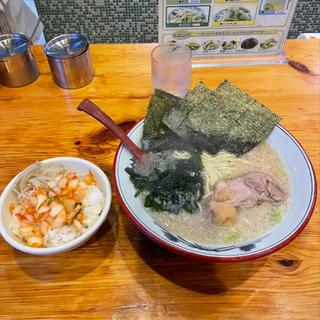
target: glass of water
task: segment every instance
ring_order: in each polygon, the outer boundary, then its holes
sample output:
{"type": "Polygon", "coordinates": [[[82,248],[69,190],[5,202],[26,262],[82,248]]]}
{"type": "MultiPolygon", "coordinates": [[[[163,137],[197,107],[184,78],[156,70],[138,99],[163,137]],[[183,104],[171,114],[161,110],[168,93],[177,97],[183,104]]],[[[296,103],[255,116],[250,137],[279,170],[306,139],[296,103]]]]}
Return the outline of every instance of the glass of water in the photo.
{"type": "Polygon", "coordinates": [[[155,88],[160,89],[177,96],[184,96],[186,93],[191,80],[192,56],[191,50],[187,47],[182,45],[176,45],[162,44],[164,45],[159,45],[154,48],[151,53],[151,67],[152,83],[155,88]]]}

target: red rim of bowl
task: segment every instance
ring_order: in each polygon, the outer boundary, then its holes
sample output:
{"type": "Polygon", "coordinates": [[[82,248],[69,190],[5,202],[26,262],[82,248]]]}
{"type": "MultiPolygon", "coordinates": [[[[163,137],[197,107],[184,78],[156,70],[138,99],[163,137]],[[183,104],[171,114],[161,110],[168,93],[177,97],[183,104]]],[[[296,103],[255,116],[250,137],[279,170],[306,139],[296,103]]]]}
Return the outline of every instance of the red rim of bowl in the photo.
{"type": "MultiPolygon", "coordinates": [[[[307,154],[302,146],[292,134],[282,126],[278,125],[301,149],[310,165],[314,183],[314,191],[312,203],[305,219],[298,229],[285,240],[277,245],[261,252],[249,255],[245,255],[240,257],[225,257],[207,256],[200,254],[192,253],[174,246],[169,243],[164,241],[146,228],[136,220],[134,216],[127,207],[124,202],[118,187],[116,176],[116,166],[118,155],[123,143],[120,143],[116,152],[113,164],[113,180],[116,193],[122,207],[129,218],[138,229],[152,240],[163,247],[181,255],[190,258],[201,260],[223,262],[239,262],[252,260],[263,257],[279,250],[287,245],[295,239],[304,229],[310,220],[316,204],[317,196],[317,182],[314,168],[307,154]]],[[[132,128],[128,134],[129,136],[144,119],[142,119],[132,128]]]]}

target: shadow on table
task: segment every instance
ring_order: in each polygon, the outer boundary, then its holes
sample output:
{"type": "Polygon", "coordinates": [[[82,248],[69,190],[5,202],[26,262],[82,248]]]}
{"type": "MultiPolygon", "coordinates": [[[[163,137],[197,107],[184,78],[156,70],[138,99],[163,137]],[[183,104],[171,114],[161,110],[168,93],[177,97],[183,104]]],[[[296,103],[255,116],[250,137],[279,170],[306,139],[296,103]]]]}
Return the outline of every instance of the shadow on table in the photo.
{"type": "MultiPolygon", "coordinates": [[[[123,223],[128,238],[133,248],[142,259],[148,267],[169,281],[181,287],[197,292],[211,295],[223,293],[243,283],[262,267],[266,260],[258,260],[245,262],[227,263],[204,261],[187,258],[174,253],[158,245],[139,231],[123,214],[120,219],[123,219],[123,223]]],[[[136,278],[137,281],[151,294],[157,294],[157,290],[148,290],[148,286],[157,282],[153,279],[147,279],[148,273],[141,272],[142,266],[130,263],[127,266],[136,278]]],[[[127,248],[119,248],[126,262],[126,256],[127,248]]],[[[163,284],[159,282],[159,287],[163,284]]],[[[154,274],[150,276],[154,278],[154,274]]]]}
{"type": "Polygon", "coordinates": [[[91,239],[79,248],[69,252],[52,256],[37,256],[26,254],[16,251],[14,253],[16,257],[17,265],[26,273],[31,277],[43,282],[59,282],[75,280],[84,276],[92,271],[100,265],[105,259],[112,259],[113,255],[113,250],[118,232],[118,224],[117,222],[118,216],[115,209],[111,208],[107,220],[103,225],[91,239]]]}

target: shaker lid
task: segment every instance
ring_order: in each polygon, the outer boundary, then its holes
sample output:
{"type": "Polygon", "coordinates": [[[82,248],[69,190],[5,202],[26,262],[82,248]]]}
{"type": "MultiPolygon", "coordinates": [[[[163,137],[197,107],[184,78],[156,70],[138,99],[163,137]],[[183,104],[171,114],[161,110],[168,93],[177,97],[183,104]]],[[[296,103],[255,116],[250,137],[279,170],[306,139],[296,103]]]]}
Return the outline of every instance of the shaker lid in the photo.
{"type": "Polygon", "coordinates": [[[66,34],[58,36],[49,41],[44,48],[44,51],[47,56],[55,58],[70,58],[81,54],[86,50],[88,45],[88,41],[84,35],[74,33],[72,34],[66,34]]]}
{"type": "Polygon", "coordinates": [[[11,34],[8,34],[0,35],[0,58],[4,58],[17,55],[23,53],[28,49],[30,42],[28,38],[24,35],[19,33],[15,33],[11,34]]]}

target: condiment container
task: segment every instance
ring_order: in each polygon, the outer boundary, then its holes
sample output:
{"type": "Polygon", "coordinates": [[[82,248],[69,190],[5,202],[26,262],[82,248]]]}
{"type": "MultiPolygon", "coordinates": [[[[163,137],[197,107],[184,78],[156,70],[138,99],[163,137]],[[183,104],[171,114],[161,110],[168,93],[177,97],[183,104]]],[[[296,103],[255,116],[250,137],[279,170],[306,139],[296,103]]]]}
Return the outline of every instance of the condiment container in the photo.
{"type": "Polygon", "coordinates": [[[54,82],[60,87],[68,89],[80,88],[90,83],[94,77],[94,73],[90,56],[88,39],[82,35],[73,33],[75,34],[67,34],[61,35],[49,41],[45,46],[44,51],[48,59],[54,82]]]}
{"type": "Polygon", "coordinates": [[[6,86],[11,87],[18,87],[23,86],[32,82],[38,77],[40,73],[34,57],[31,51],[31,42],[25,35],[17,33],[10,34],[0,35],[0,83],[6,86]]]}

